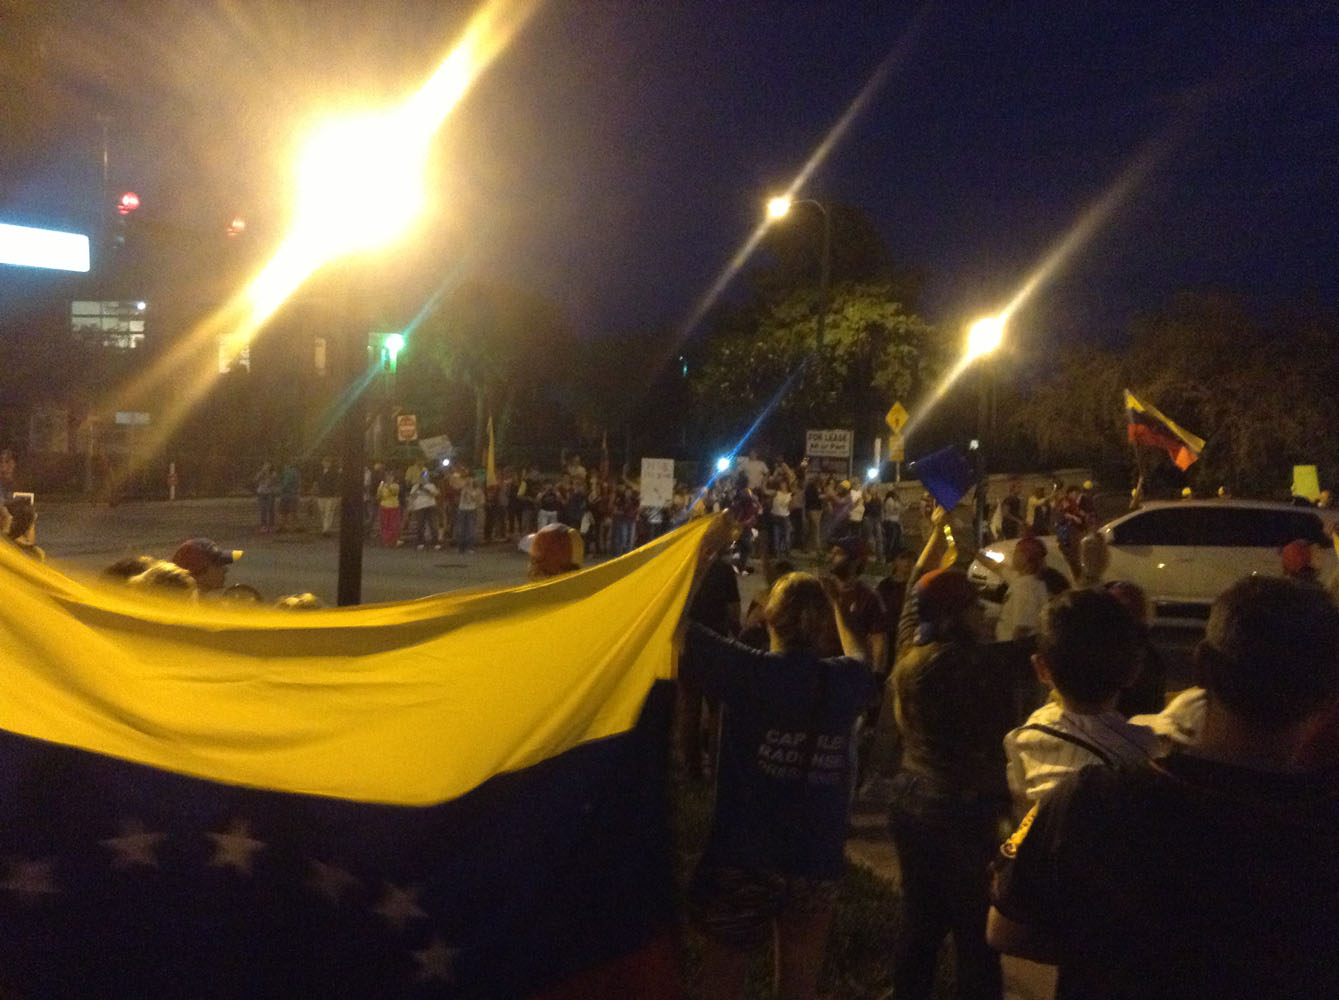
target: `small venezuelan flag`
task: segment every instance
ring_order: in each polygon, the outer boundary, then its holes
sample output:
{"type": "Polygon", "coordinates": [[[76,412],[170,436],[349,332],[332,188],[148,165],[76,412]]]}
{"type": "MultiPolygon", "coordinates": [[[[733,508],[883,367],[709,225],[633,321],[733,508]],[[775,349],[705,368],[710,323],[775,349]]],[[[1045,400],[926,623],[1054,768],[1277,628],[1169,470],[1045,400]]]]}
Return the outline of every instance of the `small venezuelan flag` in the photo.
{"type": "Polygon", "coordinates": [[[1185,470],[1197,460],[1205,444],[1204,440],[1182,428],[1163,414],[1154,406],[1137,398],[1127,389],[1124,394],[1128,420],[1127,434],[1130,442],[1164,450],[1178,467],[1185,470]]]}

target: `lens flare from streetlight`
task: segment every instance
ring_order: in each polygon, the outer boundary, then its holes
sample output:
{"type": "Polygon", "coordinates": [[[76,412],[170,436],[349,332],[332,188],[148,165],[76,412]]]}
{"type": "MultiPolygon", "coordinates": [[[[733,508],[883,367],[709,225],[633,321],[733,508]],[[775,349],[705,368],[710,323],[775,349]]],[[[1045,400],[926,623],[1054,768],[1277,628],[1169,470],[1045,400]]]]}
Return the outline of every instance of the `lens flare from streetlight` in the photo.
{"type": "Polygon", "coordinates": [[[293,237],[306,243],[307,249],[320,260],[330,260],[357,250],[381,249],[406,231],[426,203],[424,175],[430,134],[416,128],[399,113],[390,115],[376,114],[327,121],[316,128],[304,146],[298,166],[299,197],[293,237]]]}
{"type": "Polygon", "coordinates": [[[438,128],[481,73],[505,48],[538,6],[536,0],[493,0],[476,13],[458,43],[423,86],[395,109],[327,121],[315,127],[302,149],[298,166],[299,199],[294,227],[279,250],[249,290],[251,322],[257,326],[321,266],[351,252],[380,249],[402,234],[427,202],[424,176],[429,146],[438,128]]]}
{"type": "Polygon", "coordinates": [[[1004,324],[1004,316],[994,316],[980,319],[969,329],[968,346],[968,358],[973,359],[992,352],[998,348],[1003,338],[1004,324]]]}
{"type": "Polygon", "coordinates": [[[782,218],[788,214],[792,204],[792,199],[784,195],[771,198],[767,204],[767,211],[770,218],[777,219],[782,218]]]}
{"type": "MultiPolygon", "coordinates": [[[[787,189],[791,195],[802,190],[882,87],[890,75],[906,61],[936,6],[931,0],[925,0],[900,36],[850,103],[813,151],[787,189]]],[[[769,223],[761,219],[709,287],[696,301],[690,311],[677,327],[675,335],[667,350],[666,360],[674,355],[724,293],[729,284],[744,266],[763,240],[769,223]]],[[[783,195],[769,202],[769,214],[775,219],[773,205],[790,198],[783,195]]]]}
{"type": "Polygon", "coordinates": [[[301,159],[300,197],[295,226],[252,282],[198,323],[141,376],[116,390],[118,396],[143,396],[165,400],[148,435],[140,441],[144,455],[152,454],[172,435],[218,377],[220,348],[230,357],[250,342],[267,319],[317,270],[340,255],[386,243],[404,230],[424,202],[423,165],[434,133],[471,86],[539,8],[538,0],[489,0],[473,16],[454,48],[418,91],[377,120],[366,114],[349,122],[331,122],[316,129],[301,159]]]}

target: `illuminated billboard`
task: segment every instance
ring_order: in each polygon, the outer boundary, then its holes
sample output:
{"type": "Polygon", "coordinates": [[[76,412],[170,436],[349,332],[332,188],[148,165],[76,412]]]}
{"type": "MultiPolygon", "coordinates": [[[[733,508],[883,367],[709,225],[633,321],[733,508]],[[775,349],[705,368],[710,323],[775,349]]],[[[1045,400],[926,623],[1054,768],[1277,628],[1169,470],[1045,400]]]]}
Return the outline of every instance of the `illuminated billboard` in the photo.
{"type": "Polygon", "coordinates": [[[86,235],[0,223],[0,264],[80,272],[88,272],[90,268],[90,241],[86,235]]]}

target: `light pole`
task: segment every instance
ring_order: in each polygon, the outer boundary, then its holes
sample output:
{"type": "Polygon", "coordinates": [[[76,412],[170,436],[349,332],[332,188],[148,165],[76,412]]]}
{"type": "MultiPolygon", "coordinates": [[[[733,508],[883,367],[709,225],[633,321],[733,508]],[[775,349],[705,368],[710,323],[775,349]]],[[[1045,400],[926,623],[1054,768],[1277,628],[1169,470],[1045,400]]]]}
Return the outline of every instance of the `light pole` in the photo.
{"type": "MultiPolygon", "coordinates": [[[[240,328],[253,333],[303,283],[330,262],[346,257],[347,275],[358,276],[367,262],[358,256],[388,247],[402,236],[427,203],[425,171],[434,134],[484,68],[503,52],[537,6],[524,0],[492,0],[468,21],[461,39],[422,86],[398,105],[382,111],[332,120],[308,138],[299,161],[296,211],[293,229],[238,301],[240,328]]],[[[345,371],[358,370],[358,381],[348,384],[342,436],[344,460],[338,604],[355,604],[360,601],[362,540],[361,485],[364,444],[360,394],[365,385],[367,328],[354,312],[366,304],[346,283],[340,351],[345,371]]]]}
{"type": "Polygon", "coordinates": [[[770,217],[774,219],[780,219],[786,216],[794,205],[799,204],[812,206],[820,212],[823,220],[823,238],[821,251],[820,268],[819,306],[816,323],[816,348],[821,351],[824,345],[825,324],[830,305],[831,253],[832,227],[830,209],[820,201],[812,199],[793,200],[787,196],[778,196],[769,200],[767,210],[770,217]]]}
{"type": "Polygon", "coordinates": [[[988,372],[984,359],[994,351],[1002,341],[1005,323],[1004,316],[982,318],[973,324],[969,331],[967,356],[966,360],[968,364],[978,360],[978,412],[976,450],[976,470],[977,478],[976,501],[976,539],[978,549],[983,547],[986,528],[986,472],[985,441],[989,415],[988,372]]]}
{"type": "Polygon", "coordinates": [[[430,134],[393,111],[383,115],[332,121],[312,136],[300,160],[298,221],[285,249],[312,272],[331,260],[342,259],[343,307],[338,318],[337,355],[345,405],[340,424],[341,486],[337,604],[343,606],[360,604],[364,534],[363,475],[365,463],[365,410],[363,397],[368,363],[368,331],[363,275],[367,262],[360,255],[389,245],[409,228],[425,201],[423,173],[430,134]]]}

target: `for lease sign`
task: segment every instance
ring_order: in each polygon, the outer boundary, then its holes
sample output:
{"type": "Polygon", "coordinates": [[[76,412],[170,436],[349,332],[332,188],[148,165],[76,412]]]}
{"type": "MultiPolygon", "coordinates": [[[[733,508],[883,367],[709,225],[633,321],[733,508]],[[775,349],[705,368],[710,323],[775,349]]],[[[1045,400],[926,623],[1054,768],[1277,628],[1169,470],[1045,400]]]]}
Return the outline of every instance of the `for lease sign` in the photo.
{"type": "Polygon", "coordinates": [[[831,429],[815,430],[811,429],[806,432],[806,442],[805,455],[817,458],[850,458],[852,454],[853,438],[853,431],[845,429],[831,429]]]}

